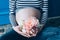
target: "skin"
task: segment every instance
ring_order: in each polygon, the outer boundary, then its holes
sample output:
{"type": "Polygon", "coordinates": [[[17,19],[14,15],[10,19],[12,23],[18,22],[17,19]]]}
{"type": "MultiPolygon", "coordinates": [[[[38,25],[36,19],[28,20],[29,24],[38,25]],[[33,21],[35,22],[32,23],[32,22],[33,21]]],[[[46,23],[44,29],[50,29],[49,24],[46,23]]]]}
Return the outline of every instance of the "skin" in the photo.
{"type": "MultiPolygon", "coordinates": [[[[23,21],[28,19],[32,17],[35,17],[36,19],[40,18],[40,14],[39,16],[40,12],[40,11],[34,8],[28,7],[26,8],[20,9],[20,10],[16,12],[16,20],[18,24],[19,24],[21,19],[23,20],[23,21]]],[[[36,28],[31,27],[31,30],[28,31],[32,33],[30,34],[26,32],[27,33],[22,33],[24,32],[20,31],[20,26],[19,25],[17,26],[13,28],[18,34],[22,34],[21,35],[29,38],[30,37],[36,36],[39,30],[38,29],[38,28],[34,27],[36,28]]]]}

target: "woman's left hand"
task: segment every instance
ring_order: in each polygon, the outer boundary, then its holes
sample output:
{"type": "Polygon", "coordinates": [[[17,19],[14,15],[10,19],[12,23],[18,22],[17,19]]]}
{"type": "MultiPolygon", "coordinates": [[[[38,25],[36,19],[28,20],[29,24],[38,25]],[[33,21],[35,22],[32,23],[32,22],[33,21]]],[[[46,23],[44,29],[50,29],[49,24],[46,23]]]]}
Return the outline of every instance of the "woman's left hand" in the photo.
{"type": "Polygon", "coordinates": [[[21,27],[17,26],[13,28],[17,33],[25,37],[29,37],[28,38],[36,36],[38,32],[38,29],[37,28],[33,28],[30,30],[30,34],[26,33],[23,33],[22,30],[21,32],[19,28],[21,27]]]}

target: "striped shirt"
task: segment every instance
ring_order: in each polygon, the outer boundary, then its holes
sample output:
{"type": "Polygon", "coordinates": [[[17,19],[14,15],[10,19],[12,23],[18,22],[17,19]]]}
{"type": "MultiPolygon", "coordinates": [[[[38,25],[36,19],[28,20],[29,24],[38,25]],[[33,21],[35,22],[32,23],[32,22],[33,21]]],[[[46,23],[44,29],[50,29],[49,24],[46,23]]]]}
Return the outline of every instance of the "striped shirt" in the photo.
{"type": "Polygon", "coordinates": [[[10,20],[12,25],[15,26],[16,26],[15,14],[16,10],[26,7],[33,7],[39,9],[40,9],[41,7],[42,11],[44,11],[43,16],[41,17],[43,17],[41,22],[44,23],[45,23],[46,18],[47,18],[48,6],[48,0],[9,0],[9,6],[10,14],[9,12],[10,16],[10,20]]]}

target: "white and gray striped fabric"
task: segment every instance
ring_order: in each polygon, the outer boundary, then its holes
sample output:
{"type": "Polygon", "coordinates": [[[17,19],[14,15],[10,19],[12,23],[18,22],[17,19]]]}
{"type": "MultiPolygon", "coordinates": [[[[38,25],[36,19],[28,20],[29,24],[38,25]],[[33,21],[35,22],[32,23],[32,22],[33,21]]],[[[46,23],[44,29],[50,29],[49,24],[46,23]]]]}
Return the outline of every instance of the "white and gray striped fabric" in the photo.
{"type": "Polygon", "coordinates": [[[10,21],[12,25],[12,26],[16,26],[17,24],[16,25],[15,14],[16,10],[19,9],[26,7],[34,7],[39,9],[43,9],[41,10],[44,11],[42,18],[43,17],[41,20],[41,23],[44,24],[46,22],[48,9],[48,0],[9,0],[9,7],[10,13],[8,14],[10,14],[9,18],[10,16],[10,21]]]}
{"type": "Polygon", "coordinates": [[[40,8],[42,6],[40,6],[42,1],[36,0],[9,0],[9,4],[10,12],[13,13],[14,13],[15,10],[25,7],[33,7],[40,8]]]}

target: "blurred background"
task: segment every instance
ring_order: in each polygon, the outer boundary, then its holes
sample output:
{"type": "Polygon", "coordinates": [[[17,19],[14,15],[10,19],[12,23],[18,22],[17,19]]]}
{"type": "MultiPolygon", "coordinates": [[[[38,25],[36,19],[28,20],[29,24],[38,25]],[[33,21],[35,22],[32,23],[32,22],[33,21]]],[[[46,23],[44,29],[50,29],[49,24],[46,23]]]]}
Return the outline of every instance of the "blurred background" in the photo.
{"type": "MultiPolygon", "coordinates": [[[[48,20],[46,24],[47,25],[47,28],[45,28],[43,29],[44,31],[42,32],[42,34],[44,37],[47,37],[47,35],[53,35],[55,33],[55,30],[58,30],[56,32],[58,31],[60,33],[60,30],[58,28],[60,28],[60,0],[50,0],[48,1],[48,5],[49,7],[48,7],[48,20]],[[52,31],[54,29],[54,31],[52,31]],[[51,31],[49,31],[50,29],[51,31]],[[51,29],[52,28],[52,30],[51,29]],[[57,28],[56,27],[57,27],[57,28]],[[48,31],[47,30],[48,30],[48,31]],[[47,33],[48,33],[48,34],[47,33]],[[50,34],[49,33],[50,33],[50,34]]],[[[9,6],[9,0],[0,0],[0,37],[12,29],[10,30],[12,26],[11,25],[9,20],[9,7],[8,6],[9,6]],[[7,31],[7,30],[9,30],[7,31]]],[[[46,39],[51,40],[49,38],[46,39]]],[[[60,34],[59,34],[60,35],[60,34]]],[[[54,37],[54,36],[53,37],[54,37]]],[[[60,36],[59,36],[60,37],[60,36]]],[[[54,40],[54,39],[53,39],[54,40]]],[[[59,40],[60,40],[60,39],[59,40]]]]}

